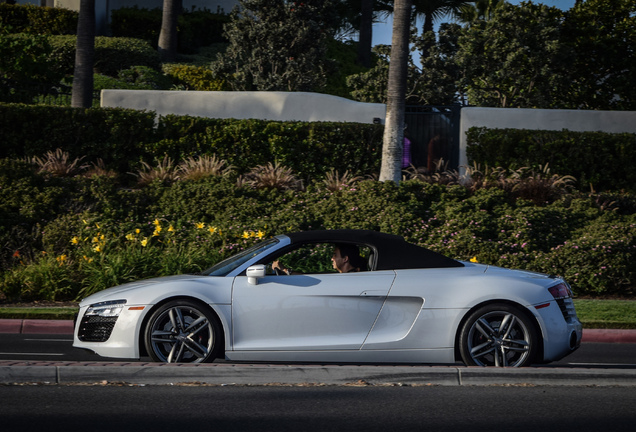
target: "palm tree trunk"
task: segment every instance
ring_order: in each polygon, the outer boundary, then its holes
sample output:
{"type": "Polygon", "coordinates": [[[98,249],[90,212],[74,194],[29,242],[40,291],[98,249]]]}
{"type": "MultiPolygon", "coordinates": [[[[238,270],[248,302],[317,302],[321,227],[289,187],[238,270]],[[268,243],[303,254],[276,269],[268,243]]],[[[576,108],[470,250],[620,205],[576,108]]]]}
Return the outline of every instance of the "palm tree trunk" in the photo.
{"type": "Polygon", "coordinates": [[[71,102],[71,107],[91,108],[93,99],[93,85],[94,81],[93,76],[94,59],[95,21],[95,0],[81,0],[78,20],[77,35],[77,40],[71,102]]]}
{"type": "Polygon", "coordinates": [[[373,18],[373,0],[361,0],[361,18],[359,38],[358,49],[358,63],[365,67],[371,67],[372,32],[373,18]]]}
{"type": "Polygon", "coordinates": [[[164,0],[163,3],[162,24],[158,42],[158,51],[163,62],[170,62],[176,60],[177,46],[177,26],[178,18],[181,8],[181,0],[164,0]]]}
{"type": "Polygon", "coordinates": [[[380,181],[390,181],[399,182],[401,178],[401,165],[403,148],[404,132],[405,104],[408,60],[409,52],[409,34],[411,18],[412,0],[395,0],[394,7],[391,56],[387,93],[387,109],[383,142],[382,159],[380,177],[380,181]]]}

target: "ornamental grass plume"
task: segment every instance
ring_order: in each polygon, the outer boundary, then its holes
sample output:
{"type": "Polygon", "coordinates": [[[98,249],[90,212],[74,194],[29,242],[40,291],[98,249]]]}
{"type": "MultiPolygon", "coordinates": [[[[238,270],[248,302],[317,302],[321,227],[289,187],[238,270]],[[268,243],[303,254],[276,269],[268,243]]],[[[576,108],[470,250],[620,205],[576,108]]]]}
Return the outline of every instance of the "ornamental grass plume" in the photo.
{"type": "Polygon", "coordinates": [[[131,173],[138,178],[138,186],[146,186],[157,180],[166,183],[171,183],[178,179],[178,173],[175,167],[172,159],[166,156],[160,162],[158,159],[156,167],[151,166],[147,163],[142,161],[142,168],[136,173],[131,173]]]}
{"type": "Polygon", "coordinates": [[[328,190],[333,192],[353,185],[357,182],[363,178],[359,176],[354,176],[350,174],[348,170],[344,172],[341,176],[337,170],[332,169],[327,173],[323,182],[328,190]]]}
{"type": "Polygon", "coordinates": [[[237,183],[240,185],[246,185],[258,189],[275,189],[279,190],[300,189],[302,185],[293,174],[291,169],[282,165],[277,162],[273,164],[271,162],[266,165],[260,165],[250,170],[251,171],[238,179],[237,183]]]}
{"type": "Polygon", "coordinates": [[[234,170],[233,165],[228,165],[226,161],[219,158],[215,155],[210,156],[204,155],[197,158],[193,157],[190,157],[181,162],[176,169],[179,179],[184,180],[198,180],[210,176],[228,177],[234,170]]]}
{"type": "Polygon", "coordinates": [[[85,170],[89,166],[85,164],[81,164],[81,162],[84,157],[76,158],[71,160],[69,153],[59,148],[54,151],[48,151],[42,158],[35,156],[28,161],[38,166],[38,173],[46,173],[56,177],[71,177],[85,170]]]}

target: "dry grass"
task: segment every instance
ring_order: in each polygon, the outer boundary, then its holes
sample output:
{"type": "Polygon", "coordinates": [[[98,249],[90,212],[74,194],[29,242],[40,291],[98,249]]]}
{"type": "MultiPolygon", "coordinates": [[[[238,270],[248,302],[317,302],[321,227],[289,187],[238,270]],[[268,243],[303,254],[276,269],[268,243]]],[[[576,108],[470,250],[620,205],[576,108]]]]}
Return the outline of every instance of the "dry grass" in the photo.
{"type": "Polygon", "coordinates": [[[205,155],[197,158],[190,157],[181,162],[176,168],[179,179],[184,180],[198,180],[210,176],[220,176],[224,177],[230,175],[233,171],[235,169],[224,160],[219,159],[216,155],[210,156],[205,155]]]}
{"type": "Polygon", "coordinates": [[[71,159],[69,153],[58,148],[54,151],[48,151],[42,158],[35,156],[28,161],[38,166],[38,173],[46,173],[58,177],[71,177],[80,173],[88,168],[88,165],[82,163],[82,159],[85,157],[71,159]]]}
{"type": "Polygon", "coordinates": [[[96,176],[101,177],[118,178],[118,173],[113,170],[106,168],[105,164],[103,159],[99,158],[96,162],[92,162],[90,166],[84,174],[87,177],[91,177],[96,176]]]}
{"type": "Polygon", "coordinates": [[[323,182],[328,190],[335,191],[352,186],[357,182],[363,178],[359,176],[354,176],[350,174],[348,170],[344,172],[341,176],[338,171],[332,169],[327,173],[325,178],[323,182]]]}
{"type": "Polygon", "coordinates": [[[260,165],[254,168],[248,173],[238,178],[237,183],[240,186],[245,185],[259,189],[275,189],[280,190],[297,189],[301,188],[301,184],[296,178],[290,168],[280,165],[276,161],[273,165],[271,162],[266,165],[260,165]]]}
{"type": "Polygon", "coordinates": [[[169,183],[173,182],[178,179],[178,173],[171,158],[165,156],[162,160],[158,160],[156,166],[152,166],[145,162],[141,162],[142,168],[136,173],[131,173],[138,178],[138,186],[145,186],[155,181],[159,181],[169,183]]]}

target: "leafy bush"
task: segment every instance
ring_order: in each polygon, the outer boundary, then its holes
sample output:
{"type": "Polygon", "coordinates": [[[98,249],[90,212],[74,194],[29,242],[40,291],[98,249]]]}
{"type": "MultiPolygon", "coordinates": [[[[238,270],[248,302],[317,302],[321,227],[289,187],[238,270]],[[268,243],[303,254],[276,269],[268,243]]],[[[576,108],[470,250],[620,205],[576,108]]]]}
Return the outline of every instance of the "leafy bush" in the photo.
{"type": "MultiPolygon", "coordinates": [[[[221,13],[213,13],[208,10],[186,10],[178,17],[178,52],[183,53],[189,53],[198,48],[225,41],[222,34],[224,24],[229,21],[228,17],[221,13]]],[[[157,45],[162,21],[162,10],[158,8],[152,9],[139,8],[135,6],[113,10],[111,21],[111,31],[113,36],[143,39],[151,43],[155,49],[157,45]]]]}
{"type": "Polygon", "coordinates": [[[617,134],[600,132],[544,131],[536,131],[509,129],[472,128],[467,132],[468,141],[467,154],[469,161],[493,167],[515,168],[524,167],[536,167],[540,164],[548,164],[553,171],[563,175],[570,175],[576,177],[580,189],[585,190],[591,185],[598,190],[621,189],[635,191],[636,174],[632,168],[636,163],[636,134],[623,133],[617,134]]]}
{"type": "MultiPolygon", "coordinates": [[[[144,66],[158,71],[160,67],[160,60],[158,54],[147,41],[131,38],[121,38],[97,36],[95,40],[95,63],[94,67],[96,72],[113,77],[117,77],[120,71],[135,67],[144,66]]],[[[52,58],[66,74],[72,74],[74,69],[76,40],[76,36],[50,36],[49,41],[53,47],[52,58]]]]}
{"type": "Polygon", "coordinates": [[[179,64],[165,64],[163,68],[164,73],[173,80],[176,85],[182,87],[187,90],[208,91],[213,91],[230,90],[224,80],[216,78],[213,72],[208,67],[179,64]]]}
{"type": "Polygon", "coordinates": [[[362,228],[402,235],[408,240],[456,258],[509,267],[540,271],[565,276],[577,295],[632,295],[636,278],[633,262],[636,255],[636,217],[633,213],[602,209],[593,195],[573,193],[541,206],[516,198],[512,192],[496,187],[473,190],[460,185],[446,186],[413,180],[404,181],[399,184],[362,180],[330,190],[321,178],[316,178],[303,190],[256,189],[237,185],[233,175],[206,176],[198,180],[182,180],[164,184],[155,182],[140,190],[121,189],[114,178],[104,176],[61,178],[40,175],[27,163],[4,159],[0,164],[0,211],[7,216],[0,228],[2,258],[0,270],[0,290],[10,299],[67,299],[85,295],[112,285],[140,278],[186,272],[196,272],[262,238],[291,231],[327,228],[362,228]]]}
{"type": "Polygon", "coordinates": [[[15,84],[18,89],[22,83],[35,83],[53,84],[59,82],[63,75],[57,66],[49,57],[53,50],[46,37],[37,35],[19,34],[17,35],[0,35],[0,77],[9,80],[15,84]]]}
{"type": "Polygon", "coordinates": [[[32,5],[10,5],[3,2],[0,6],[0,29],[6,29],[14,33],[26,33],[40,35],[51,35],[76,34],[78,18],[78,12],[63,8],[43,7],[32,5]]]}

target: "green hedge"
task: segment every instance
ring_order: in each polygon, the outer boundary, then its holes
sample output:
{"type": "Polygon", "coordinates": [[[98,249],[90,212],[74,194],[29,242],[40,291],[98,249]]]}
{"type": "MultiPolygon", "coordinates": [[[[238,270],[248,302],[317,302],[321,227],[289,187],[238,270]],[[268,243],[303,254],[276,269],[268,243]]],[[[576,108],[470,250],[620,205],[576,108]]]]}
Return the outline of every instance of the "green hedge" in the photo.
{"type": "MultiPolygon", "coordinates": [[[[228,15],[213,13],[207,10],[183,11],[178,20],[178,53],[192,53],[198,48],[212,44],[226,41],[222,35],[223,25],[229,21],[228,15]]],[[[112,35],[116,37],[124,37],[144,39],[152,44],[156,49],[161,28],[162,14],[162,9],[149,9],[134,7],[116,9],[112,12],[111,27],[112,35]]]]}
{"type": "Polygon", "coordinates": [[[180,64],[164,64],[162,67],[163,72],[174,81],[175,84],[186,90],[205,91],[217,91],[230,90],[229,85],[222,79],[218,79],[209,67],[180,64]]]}
{"type": "Polygon", "coordinates": [[[306,179],[322,174],[332,167],[342,172],[348,170],[356,174],[378,173],[379,169],[383,126],[378,125],[335,123],[272,122],[256,120],[214,119],[171,115],[159,118],[155,126],[154,113],[120,109],[76,109],[64,107],[36,106],[13,104],[0,104],[0,128],[3,132],[3,145],[0,149],[0,157],[40,156],[50,150],[62,148],[73,157],[85,156],[88,162],[101,157],[108,167],[122,173],[135,171],[140,160],[152,163],[154,157],[168,156],[177,161],[193,155],[215,154],[242,171],[275,160],[293,169],[301,178],[306,179]]]}
{"type": "Polygon", "coordinates": [[[0,29],[7,30],[12,33],[25,33],[41,35],[68,35],[76,33],[78,18],[78,12],[62,8],[43,7],[31,5],[10,5],[3,2],[0,6],[0,29]]]}
{"type": "Polygon", "coordinates": [[[570,175],[576,177],[580,190],[589,190],[590,184],[597,190],[617,190],[621,189],[636,191],[636,172],[633,168],[636,164],[636,134],[624,133],[584,132],[505,129],[471,128],[467,134],[468,141],[467,152],[469,163],[476,163],[493,167],[515,168],[548,164],[552,172],[561,175],[570,175]]]}
{"type": "Polygon", "coordinates": [[[235,186],[235,178],[210,177],[196,181],[179,181],[171,185],[154,184],[141,190],[121,189],[109,177],[97,176],[59,179],[36,174],[23,162],[0,159],[0,210],[5,217],[0,224],[0,291],[11,300],[60,300],[77,298],[110,286],[141,278],[199,271],[264,237],[298,230],[346,228],[370,229],[402,235],[408,240],[452,257],[507,267],[539,271],[566,277],[577,295],[633,296],[636,283],[636,216],[601,209],[590,196],[576,194],[541,207],[522,200],[515,200],[509,192],[496,188],[471,191],[460,186],[433,185],[412,180],[397,184],[365,180],[334,192],[326,189],[318,177],[304,192],[261,190],[235,186]]]}
{"type": "MultiPolygon", "coordinates": [[[[99,36],[95,38],[95,63],[94,68],[96,72],[117,78],[119,71],[136,66],[143,66],[152,68],[160,71],[160,58],[156,50],[146,41],[140,39],[107,37],[99,36]]],[[[75,58],[76,36],[50,36],[49,41],[54,50],[51,56],[60,68],[67,74],[73,74],[75,58]]]]}

